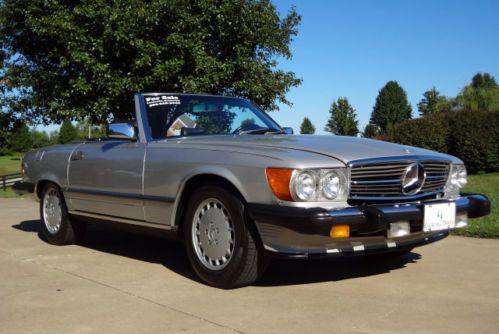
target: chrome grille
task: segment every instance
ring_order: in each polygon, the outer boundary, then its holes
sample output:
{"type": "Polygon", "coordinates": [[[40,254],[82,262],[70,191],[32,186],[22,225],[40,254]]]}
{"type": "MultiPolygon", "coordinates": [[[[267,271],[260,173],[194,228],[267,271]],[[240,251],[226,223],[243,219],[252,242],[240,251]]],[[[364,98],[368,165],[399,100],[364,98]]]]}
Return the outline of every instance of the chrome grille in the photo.
{"type": "Polygon", "coordinates": [[[402,199],[418,197],[423,197],[442,192],[448,177],[450,167],[450,163],[446,161],[432,160],[405,160],[401,161],[393,161],[369,163],[355,163],[351,164],[351,177],[350,198],[361,200],[381,200],[402,199]],[[405,195],[402,191],[402,181],[407,167],[414,162],[419,162],[424,168],[426,172],[426,179],[420,191],[414,195],[405,195]]]}

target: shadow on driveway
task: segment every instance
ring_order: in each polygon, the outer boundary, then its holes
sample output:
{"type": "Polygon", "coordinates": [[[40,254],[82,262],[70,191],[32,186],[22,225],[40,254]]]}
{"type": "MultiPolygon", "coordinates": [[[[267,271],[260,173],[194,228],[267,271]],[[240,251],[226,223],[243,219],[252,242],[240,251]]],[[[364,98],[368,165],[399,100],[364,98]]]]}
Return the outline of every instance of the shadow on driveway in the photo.
{"type": "MultiPolygon", "coordinates": [[[[397,257],[378,255],[374,256],[307,260],[288,260],[276,259],[272,261],[266,273],[255,285],[260,287],[294,285],[332,281],[337,281],[381,274],[405,267],[408,263],[414,263],[421,258],[419,254],[413,252],[397,257]]],[[[98,251],[148,262],[161,264],[167,268],[191,280],[199,281],[190,265],[182,243],[178,241],[147,233],[131,233],[130,228],[102,225],[97,226],[89,224],[85,240],[78,245],[84,247],[98,251]]],[[[41,231],[41,222],[37,220],[28,220],[12,226],[15,229],[25,232],[37,233],[40,239],[44,240],[41,231]]]]}

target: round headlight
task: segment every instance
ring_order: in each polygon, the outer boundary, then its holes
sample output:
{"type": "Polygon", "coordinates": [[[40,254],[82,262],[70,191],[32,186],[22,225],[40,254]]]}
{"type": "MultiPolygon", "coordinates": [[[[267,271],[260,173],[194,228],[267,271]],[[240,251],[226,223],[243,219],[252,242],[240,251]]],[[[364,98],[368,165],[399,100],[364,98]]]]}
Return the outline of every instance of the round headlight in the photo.
{"type": "Polygon", "coordinates": [[[296,196],[299,199],[303,201],[307,201],[315,197],[316,190],[317,186],[316,183],[316,179],[312,173],[305,171],[300,173],[295,177],[294,184],[294,192],[296,196]]]}
{"type": "Polygon", "coordinates": [[[328,199],[335,199],[338,195],[340,193],[342,184],[340,176],[336,173],[336,172],[332,171],[324,175],[321,180],[322,190],[323,195],[328,199]]]}

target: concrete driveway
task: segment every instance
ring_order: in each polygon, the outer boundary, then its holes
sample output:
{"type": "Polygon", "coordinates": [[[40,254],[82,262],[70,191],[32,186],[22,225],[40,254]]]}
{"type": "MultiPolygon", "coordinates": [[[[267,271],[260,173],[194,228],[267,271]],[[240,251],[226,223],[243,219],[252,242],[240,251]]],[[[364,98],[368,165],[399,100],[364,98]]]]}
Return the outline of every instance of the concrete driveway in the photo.
{"type": "Polygon", "coordinates": [[[499,240],[484,240],[455,237],[415,250],[404,258],[387,260],[377,259],[344,259],[312,262],[276,261],[260,282],[250,287],[228,291],[213,289],[198,282],[189,266],[182,245],[156,237],[133,234],[101,227],[90,229],[86,243],[81,245],[58,247],[49,245],[39,238],[38,205],[29,199],[9,199],[0,201],[0,333],[165,333],[180,332],[219,333],[241,332],[248,333],[382,333],[429,333],[497,333],[499,329],[499,240]]]}

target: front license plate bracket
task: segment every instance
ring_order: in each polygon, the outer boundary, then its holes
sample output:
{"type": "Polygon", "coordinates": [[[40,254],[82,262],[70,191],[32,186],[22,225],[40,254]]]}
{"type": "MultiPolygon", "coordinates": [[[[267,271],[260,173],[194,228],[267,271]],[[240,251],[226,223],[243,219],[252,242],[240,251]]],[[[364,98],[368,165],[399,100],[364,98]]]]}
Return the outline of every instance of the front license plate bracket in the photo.
{"type": "Polygon", "coordinates": [[[448,203],[424,204],[424,211],[423,232],[430,232],[451,229],[455,227],[456,213],[456,205],[453,201],[448,203]]]}

